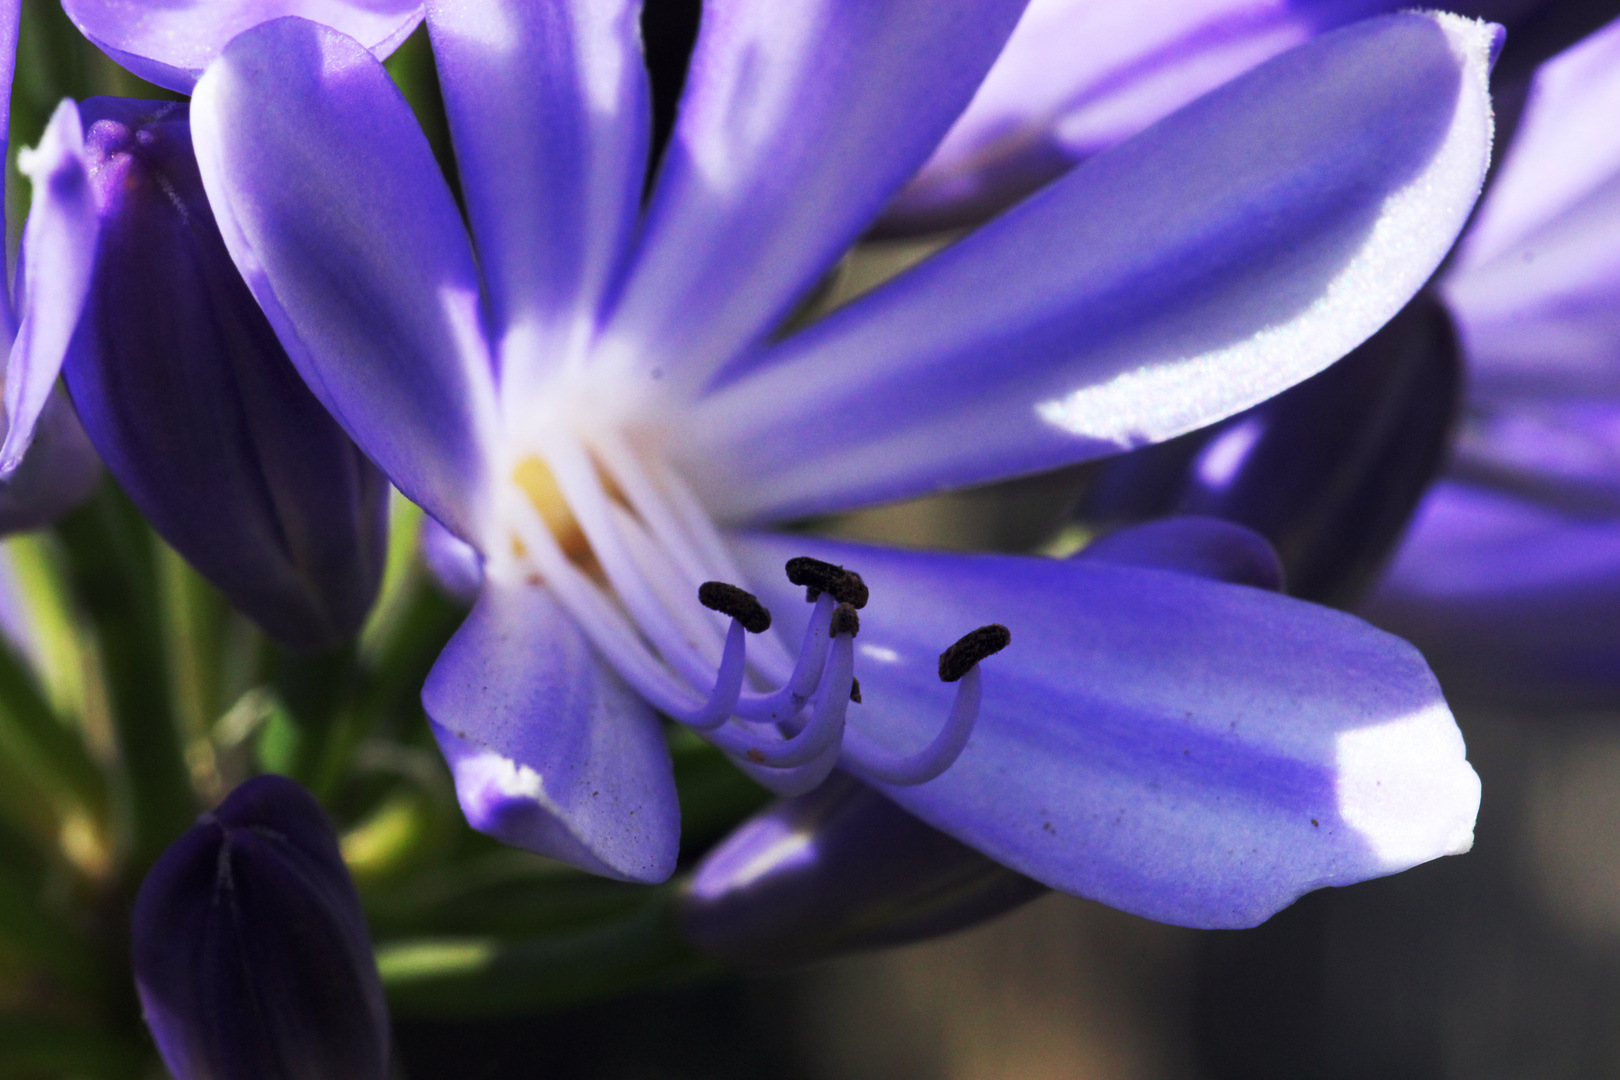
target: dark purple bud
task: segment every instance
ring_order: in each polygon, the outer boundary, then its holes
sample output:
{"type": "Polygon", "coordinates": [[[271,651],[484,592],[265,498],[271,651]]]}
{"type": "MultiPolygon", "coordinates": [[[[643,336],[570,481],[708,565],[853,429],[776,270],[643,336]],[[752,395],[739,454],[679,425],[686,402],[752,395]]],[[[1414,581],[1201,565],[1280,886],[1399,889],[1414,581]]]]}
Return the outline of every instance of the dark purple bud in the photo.
{"type": "Polygon", "coordinates": [[[1101,468],[1078,514],[1089,522],[1116,525],[1179,514],[1219,517],[1245,525],[1271,541],[1282,561],[1290,594],[1343,607],[1353,602],[1377,571],[1439,469],[1459,402],[1460,358],[1454,329],[1442,305],[1425,291],[1363,345],[1321,373],[1258,406],[1205,429],[1113,459],[1101,468]]]}
{"type": "Polygon", "coordinates": [[[943,935],[999,915],[1045,892],[1045,887],[1005,867],[906,813],[880,794],[844,774],[837,774],[810,794],[776,802],[743,823],[702,859],[682,892],[678,912],[681,933],[693,946],[744,971],[783,967],[856,950],[897,945],[943,935]]]}
{"type": "Polygon", "coordinates": [[[1284,586],[1283,567],[1275,550],[1263,536],[1244,526],[1220,518],[1187,516],[1157,520],[1120,529],[1090,543],[1073,557],[1142,568],[1170,570],[1234,584],[1240,584],[1280,592],[1284,586]]]}
{"type": "Polygon", "coordinates": [[[167,1066],[178,1080],[384,1080],[388,1073],[390,1024],[359,898],[342,861],[334,831],[316,799],[291,780],[269,774],[245,782],[166,851],[142,883],[133,912],[133,959],[137,988],[147,1020],[167,1066]]]}
{"type": "Polygon", "coordinates": [[[376,596],[386,552],[386,480],[362,455],[305,386],[229,257],[200,184],[185,104],[96,97],[81,104],[93,185],[103,225],[91,289],[64,371],[89,438],[130,497],[167,541],[271,635],[293,648],[315,650],[337,645],[357,632],[376,596]]]}

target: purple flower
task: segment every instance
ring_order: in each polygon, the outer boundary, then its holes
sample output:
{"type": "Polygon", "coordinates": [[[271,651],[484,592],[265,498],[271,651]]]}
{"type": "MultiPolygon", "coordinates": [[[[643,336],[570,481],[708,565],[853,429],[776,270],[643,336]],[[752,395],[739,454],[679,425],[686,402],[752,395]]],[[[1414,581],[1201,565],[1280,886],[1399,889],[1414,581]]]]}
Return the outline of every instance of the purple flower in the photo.
{"type": "Polygon", "coordinates": [[[122,488],[162,536],[272,636],[292,648],[315,651],[334,647],[358,634],[380,585],[387,541],[387,484],[308,390],[231,261],[209,209],[192,151],[187,105],[95,97],[79,107],[87,132],[85,162],[101,224],[92,284],[66,363],[65,376],[86,429],[122,488]]]}
{"type": "Polygon", "coordinates": [[[292,780],[267,774],[245,782],[165,851],[141,884],[132,919],[133,968],[144,1015],[166,1065],[178,1080],[383,1080],[388,1076],[389,1022],[360,900],[344,865],[333,829],[316,799],[292,780]]]}
{"type": "MultiPolygon", "coordinates": [[[[33,206],[24,228],[14,289],[0,281],[0,339],[7,351],[4,369],[4,426],[0,441],[0,534],[44,525],[86,498],[99,478],[99,463],[64,396],[55,384],[87,288],[97,235],[97,222],[79,152],[83,140],[76,111],[66,102],[52,118],[38,148],[20,152],[17,164],[33,183],[33,206]]],[[[19,0],[0,0],[0,143],[9,147],[9,105],[20,10],[19,0]]]]}
{"type": "Polygon", "coordinates": [[[1620,691],[1620,372],[1620,136],[1612,120],[1620,111],[1620,24],[1616,22],[1545,64],[1536,73],[1515,138],[1440,290],[1458,326],[1469,369],[1468,398],[1449,478],[1434,486],[1367,611],[1375,620],[1415,639],[1457,692],[1542,708],[1610,706],[1620,691]]]}
{"type": "Polygon", "coordinates": [[[1209,423],[1273,394],[1352,349],[1402,306],[1448,250],[1477,196],[1491,139],[1485,81],[1498,32],[1451,16],[1385,16],[1317,39],[1199,100],[873,294],[778,342],[771,333],[924,161],[971,96],[1020,14],[1019,0],[707,4],[675,131],[643,210],[649,109],[633,2],[431,4],[428,15],[473,237],[404,102],[362,44],[303,19],[273,21],[237,37],[197,83],[192,122],[204,183],[233,257],[311,388],[401,490],[480,554],[484,581],[475,609],[437,663],[423,694],[470,822],[508,841],[622,879],[660,881],[674,868],[678,812],[659,712],[701,729],[758,780],[785,794],[812,789],[835,765],[869,781],[915,816],[1038,881],[1160,919],[1202,926],[1249,926],[1308,889],[1388,873],[1469,845],[1479,788],[1438,688],[1415,650],[1355,619],[1266,592],[1137,566],[883,550],[754,529],[766,524],[1094,458],[1209,423]],[[987,623],[1011,628],[1012,646],[982,665],[941,663],[941,647],[987,623]],[[749,588],[776,619],[769,631],[746,596],[704,582],[749,588]]]}

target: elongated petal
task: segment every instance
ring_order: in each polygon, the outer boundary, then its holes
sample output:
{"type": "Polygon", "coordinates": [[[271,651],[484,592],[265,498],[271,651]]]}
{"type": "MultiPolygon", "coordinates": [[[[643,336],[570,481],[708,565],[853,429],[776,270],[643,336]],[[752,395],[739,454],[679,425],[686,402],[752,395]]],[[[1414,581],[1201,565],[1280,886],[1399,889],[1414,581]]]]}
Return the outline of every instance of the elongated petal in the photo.
{"type": "Polygon", "coordinates": [[[64,0],[63,8],[84,35],[125,68],[149,82],[183,93],[190,93],[205,67],[217,57],[232,38],[255,25],[283,16],[299,16],[323,23],[359,40],[380,59],[390,54],[422,20],[421,0],[64,0]]]}
{"type": "Polygon", "coordinates": [[[534,3],[529,0],[437,0],[429,5],[428,23],[460,168],[461,183],[488,286],[503,385],[510,400],[524,400],[525,375],[549,369],[582,350],[595,329],[596,316],[611,273],[622,260],[638,215],[644,182],[650,110],[646,72],[640,55],[639,0],[534,3]]]}
{"type": "Polygon", "coordinates": [[[659,882],[673,873],[679,841],[679,813],[670,758],[656,714],[603,663],[575,625],[540,586],[486,579],[478,604],[437,661],[423,691],[423,701],[454,776],[460,802],[470,824],[510,844],[555,858],[592,872],[631,881],[659,882]]]}
{"type": "Polygon", "coordinates": [[[805,0],[787,5],[771,0],[710,0],[703,17],[674,133],[665,155],[637,259],[612,324],[614,342],[644,374],[686,387],[699,385],[742,347],[763,338],[859,234],[925,158],[963,107],[1012,29],[1025,0],[805,0]]]}
{"type": "Polygon", "coordinates": [[[102,225],[95,276],[64,372],[86,428],[122,488],[164,538],[241,609],[285,645],[306,650],[330,649],[357,635],[377,594],[387,547],[387,482],[310,393],[229,258],[201,188],[184,104],[95,97],[81,106],[102,225]]]}
{"type": "Polygon", "coordinates": [[[87,177],[82,127],[77,110],[66,100],[56,110],[38,147],[19,156],[19,167],[31,178],[34,192],[32,206],[23,234],[17,305],[20,321],[5,369],[6,432],[0,448],[0,479],[17,470],[32,440],[36,423],[56,382],[88,289],[95,256],[99,224],[87,177]]]}
{"type": "Polygon", "coordinates": [[[849,722],[893,752],[908,752],[931,739],[952,698],[936,677],[936,653],[968,628],[995,621],[1012,630],[1012,645],[983,664],[983,708],[962,757],[938,779],[918,787],[881,789],[908,811],[1037,881],[1158,920],[1199,927],[1253,926],[1309,889],[1387,874],[1470,846],[1480,787],[1435,681],[1414,648],[1352,617],[1252,588],[1091,561],[915,553],[756,534],[738,541],[745,569],[785,628],[809,610],[793,588],[779,585],[784,559],[806,553],[858,570],[871,590],[856,649],[863,700],[849,722]]]}
{"type": "Polygon", "coordinates": [[[191,119],[198,163],[227,248],[305,381],[350,435],[403,493],[471,542],[488,532],[490,443],[496,426],[492,372],[480,327],[478,273],[460,216],[413,115],[378,61],[351,39],[311,22],[289,18],[261,25],[237,38],[197,85],[191,119]]]}
{"type": "Polygon", "coordinates": [[[1318,371],[1364,340],[1408,301],[1449,248],[1477,196],[1489,154],[1491,119],[1485,81],[1497,31],[1453,16],[1409,14],[1366,20],[1293,49],[1083,166],[982,230],[759,357],[756,369],[699,403],[676,450],[713,509],[732,518],[787,516],[840,508],[1044,469],[1162,440],[1237,412],[1318,371]]]}
{"type": "Polygon", "coordinates": [[[883,227],[903,231],[947,227],[979,220],[1012,204],[1080,161],[1118,143],[1231,78],[1324,30],[1400,5],[1382,0],[1158,0],[1121,4],[1082,0],[1033,0],[969,106],[916,177],[884,215],[883,227]]]}
{"type": "Polygon", "coordinates": [[[1412,639],[1430,658],[1450,693],[1492,703],[1544,708],[1612,707],[1620,692],[1620,518],[1582,520],[1507,493],[1448,482],[1437,485],[1426,499],[1382,583],[1361,610],[1377,623],[1412,639]]]}
{"type": "MultiPolygon", "coordinates": [[[[16,59],[22,0],[4,0],[0,5],[0,144],[10,150],[10,98],[16,59]]],[[[9,283],[0,277],[0,318],[8,337],[15,332],[15,324],[12,312],[9,283]]]]}
{"type": "Polygon", "coordinates": [[[1614,301],[1620,294],[1620,133],[1613,118],[1620,113],[1620,23],[1613,24],[1539,68],[1514,140],[1444,283],[1445,297],[1456,315],[1479,396],[1505,399],[1529,393],[1620,393],[1620,305],[1614,301]]]}

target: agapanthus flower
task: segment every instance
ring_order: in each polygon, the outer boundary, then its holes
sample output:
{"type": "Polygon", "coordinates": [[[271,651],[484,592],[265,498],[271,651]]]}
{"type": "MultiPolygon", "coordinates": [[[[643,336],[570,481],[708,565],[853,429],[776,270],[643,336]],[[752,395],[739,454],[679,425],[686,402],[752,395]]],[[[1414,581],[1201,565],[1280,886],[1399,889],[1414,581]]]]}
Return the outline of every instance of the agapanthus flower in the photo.
{"type": "Polygon", "coordinates": [[[1620,109],[1620,23],[1614,23],[1543,65],[1535,74],[1516,134],[1439,290],[1457,323],[1469,371],[1467,399],[1449,477],[1434,486],[1367,611],[1372,617],[1415,638],[1459,692],[1541,708],[1612,706],[1620,689],[1620,387],[1620,133],[1613,121],[1620,109]]]}
{"type": "Polygon", "coordinates": [[[1488,70],[1497,30],[1453,16],[1399,15],[1360,23],[1286,53],[1089,163],[877,292],[780,341],[772,333],[929,155],[988,69],[1020,14],[1021,0],[707,4],[676,126],[644,208],[649,109],[634,4],[482,2],[434,3],[427,11],[472,237],[406,104],[362,43],[300,18],[272,21],[237,36],[196,85],[192,127],[205,186],[231,253],[309,385],[394,484],[482,557],[477,606],[434,667],[423,696],[470,822],[510,842],[626,880],[659,881],[674,869],[679,821],[660,714],[699,729],[768,787],[803,792],[840,766],[952,836],[1038,881],[1160,919],[1206,926],[1253,924],[1307,889],[1390,872],[1469,845],[1479,788],[1438,688],[1415,650],[1355,619],[1256,589],[1101,562],[892,551],[756,530],[761,525],[1056,466],[1168,437],[1250,405],[1335,360],[1399,309],[1444,256],[1475,200],[1489,154],[1488,70]],[[966,630],[1010,627],[1012,646],[980,665],[939,655],[966,630]]]}
{"type": "MultiPolygon", "coordinates": [[[[13,287],[0,287],[0,330],[7,352],[4,368],[4,426],[0,444],[0,534],[46,524],[86,497],[99,479],[99,463],[56,381],[87,287],[97,234],[97,223],[79,153],[83,135],[71,104],[65,103],[52,118],[38,147],[18,154],[18,165],[33,184],[33,207],[25,224],[13,287]]],[[[20,15],[20,0],[0,1],[0,144],[9,148],[10,95],[20,15]]]]}

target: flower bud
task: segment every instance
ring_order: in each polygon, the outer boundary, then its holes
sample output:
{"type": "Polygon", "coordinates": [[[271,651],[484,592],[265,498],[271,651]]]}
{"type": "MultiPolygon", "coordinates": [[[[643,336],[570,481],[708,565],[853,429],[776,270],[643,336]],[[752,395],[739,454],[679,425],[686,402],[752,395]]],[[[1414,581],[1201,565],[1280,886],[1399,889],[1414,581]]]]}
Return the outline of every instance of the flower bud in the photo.
{"type": "Polygon", "coordinates": [[[166,540],[270,634],[292,648],[315,650],[338,645],[358,631],[377,593],[386,552],[386,480],[362,455],[303,382],[227,254],[202,188],[184,104],[97,97],[81,105],[92,182],[101,219],[101,238],[90,291],[64,370],[86,432],[125,491],[166,540]]]}
{"type": "Polygon", "coordinates": [[[752,970],[788,966],[846,952],[908,943],[946,934],[999,915],[1045,892],[1047,888],[1005,867],[906,813],[886,798],[847,775],[836,774],[809,795],[777,801],[743,823],[702,859],[684,889],[677,909],[681,932],[691,944],[737,968],[752,970]]]}
{"type": "Polygon", "coordinates": [[[1284,591],[1284,571],[1276,551],[1264,537],[1250,529],[1225,519],[1197,516],[1180,516],[1129,526],[1099,538],[1075,554],[1075,558],[1184,573],[1200,577],[1279,592],[1284,591]]]}
{"type": "Polygon", "coordinates": [[[1078,513],[1085,520],[1113,524],[1183,513],[1233,520],[1260,533],[1277,548],[1292,596],[1346,606],[1361,592],[1403,530],[1422,493],[1439,470],[1459,401],[1460,358],[1454,329],[1444,308],[1428,293],[1421,293],[1382,330],[1333,366],[1264,403],[1208,428],[1118,457],[1103,466],[1078,513]]]}
{"type": "Polygon", "coordinates": [[[389,1024],[379,978],[358,896],[341,858],[335,833],[320,806],[308,792],[288,779],[268,774],[245,782],[166,851],[141,885],[133,915],[133,958],[137,988],[148,1023],[168,1068],[178,1080],[380,1080],[388,1075],[389,1024]]]}

